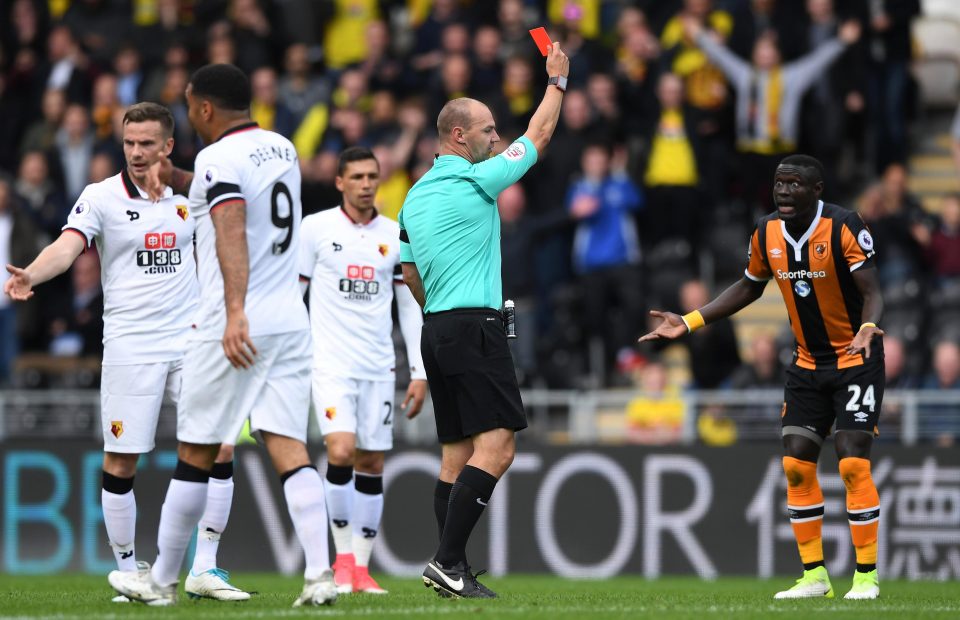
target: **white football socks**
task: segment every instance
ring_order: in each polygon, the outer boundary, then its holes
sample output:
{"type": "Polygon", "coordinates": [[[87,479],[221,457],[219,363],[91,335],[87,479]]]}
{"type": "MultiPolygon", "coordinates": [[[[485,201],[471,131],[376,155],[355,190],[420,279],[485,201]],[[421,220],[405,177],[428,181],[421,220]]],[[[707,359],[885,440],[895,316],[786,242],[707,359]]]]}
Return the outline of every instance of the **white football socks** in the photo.
{"type": "MultiPolygon", "coordinates": [[[[358,490],[354,490],[354,528],[352,544],[356,565],[363,567],[368,566],[374,543],[380,525],[384,503],[384,496],[382,492],[382,484],[381,480],[377,480],[381,493],[365,493],[358,490]]],[[[360,487],[366,487],[363,480],[382,479],[382,476],[378,476],[356,472],[360,487]]]]}
{"type": "Polygon", "coordinates": [[[205,509],[197,528],[197,539],[196,550],[191,571],[194,575],[198,575],[217,566],[217,553],[221,535],[226,527],[231,510],[234,488],[233,478],[222,479],[211,477],[208,484],[205,509]]]}
{"type": "Polygon", "coordinates": [[[307,581],[317,579],[322,572],[330,568],[328,540],[328,528],[323,483],[316,469],[308,466],[298,470],[285,480],[283,487],[289,513],[299,540],[304,550],[306,562],[304,576],[307,581]]]}
{"type": "Polygon", "coordinates": [[[162,586],[170,585],[177,582],[181,566],[192,535],[204,512],[207,496],[208,482],[192,482],[173,478],[170,483],[161,512],[161,516],[158,534],[158,556],[152,570],[153,581],[162,586]]]}
{"type": "Polygon", "coordinates": [[[102,489],[101,499],[104,521],[107,533],[119,570],[124,571],[137,571],[136,560],[134,550],[136,517],[137,513],[135,496],[132,490],[122,494],[117,494],[102,489]]]}
{"type": "Polygon", "coordinates": [[[335,550],[338,555],[352,553],[352,521],[354,488],[351,480],[344,484],[335,484],[325,477],[323,481],[327,508],[330,520],[332,537],[334,541],[335,550]]]}

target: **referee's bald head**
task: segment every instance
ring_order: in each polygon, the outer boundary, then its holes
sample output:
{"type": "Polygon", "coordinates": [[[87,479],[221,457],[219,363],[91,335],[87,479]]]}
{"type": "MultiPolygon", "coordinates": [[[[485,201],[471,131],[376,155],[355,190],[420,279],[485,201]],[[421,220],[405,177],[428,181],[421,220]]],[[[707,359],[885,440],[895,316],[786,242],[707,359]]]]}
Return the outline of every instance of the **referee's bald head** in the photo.
{"type": "Polygon", "coordinates": [[[445,104],[438,116],[437,123],[438,136],[443,140],[448,137],[455,127],[469,128],[472,122],[473,114],[476,105],[484,105],[475,99],[465,97],[461,97],[450,101],[445,104]]]}

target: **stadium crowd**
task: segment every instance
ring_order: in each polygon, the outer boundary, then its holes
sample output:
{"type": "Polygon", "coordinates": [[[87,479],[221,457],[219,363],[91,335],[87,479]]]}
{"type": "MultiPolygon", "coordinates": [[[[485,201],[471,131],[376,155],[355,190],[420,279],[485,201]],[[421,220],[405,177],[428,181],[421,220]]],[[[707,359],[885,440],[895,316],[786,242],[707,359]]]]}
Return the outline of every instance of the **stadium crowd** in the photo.
{"type": "MultiPolygon", "coordinates": [[[[232,62],[252,76],[254,120],[292,140],[300,156],[305,214],[333,207],[341,200],[334,186],[338,152],[351,145],[371,146],[380,161],[382,181],[377,199],[380,212],[394,219],[410,186],[431,167],[437,147],[432,121],[446,100],[468,94],[491,104],[505,146],[526,127],[547,78],[527,29],[544,24],[570,57],[572,72],[556,137],[534,171],[500,196],[505,296],[516,300],[521,335],[515,352],[524,383],[556,387],[622,385],[658,351],[634,347],[649,307],[696,308],[716,289],[743,274],[746,240],[756,218],[773,208],[770,187],[778,159],[794,151],[812,154],[826,164],[826,200],[859,210],[874,232],[885,299],[889,387],[960,388],[960,197],[946,195],[939,215],[931,214],[907,189],[908,132],[915,94],[910,75],[911,20],[920,13],[919,0],[386,0],[11,0],[0,13],[0,263],[26,264],[57,235],[83,186],[116,174],[123,164],[119,130],[125,107],[143,99],[168,105],[177,121],[174,163],[189,169],[201,145],[187,121],[184,90],[192,70],[208,62],[232,62]]],[[[40,289],[27,305],[0,299],[0,386],[10,383],[15,356],[34,351],[56,356],[97,355],[102,349],[99,268],[95,252],[86,252],[69,273],[40,289]]],[[[688,339],[694,387],[778,387],[791,338],[757,337],[752,362],[742,365],[732,324],[722,322],[688,339]]]]}

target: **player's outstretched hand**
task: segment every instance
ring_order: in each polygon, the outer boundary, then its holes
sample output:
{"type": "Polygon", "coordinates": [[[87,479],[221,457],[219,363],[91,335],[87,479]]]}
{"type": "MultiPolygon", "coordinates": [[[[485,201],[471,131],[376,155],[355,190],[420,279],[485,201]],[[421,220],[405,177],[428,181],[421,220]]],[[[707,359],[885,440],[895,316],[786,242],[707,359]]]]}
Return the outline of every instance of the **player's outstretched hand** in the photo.
{"type": "Polygon", "coordinates": [[[679,337],[688,333],[688,329],[681,316],[675,313],[650,310],[650,316],[657,318],[662,319],[660,324],[652,331],[640,338],[638,342],[643,342],[662,339],[674,339],[679,337]]]}
{"type": "Polygon", "coordinates": [[[228,359],[235,368],[247,369],[254,364],[254,358],[258,353],[249,335],[249,325],[245,313],[237,312],[228,315],[222,343],[225,354],[228,359]]]}
{"type": "Polygon", "coordinates": [[[31,298],[33,295],[31,278],[25,269],[19,268],[9,264],[5,268],[11,275],[4,285],[3,290],[5,294],[15,301],[25,301],[31,298]]]}
{"type": "Polygon", "coordinates": [[[401,404],[401,408],[405,410],[407,419],[411,419],[418,415],[422,409],[427,393],[427,381],[420,379],[415,379],[410,381],[405,398],[401,404]]]}
{"type": "Polygon", "coordinates": [[[871,354],[870,345],[874,337],[883,337],[884,331],[876,327],[867,326],[860,329],[846,349],[847,353],[851,355],[856,355],[863,352],[868,359],[871,354]]]}

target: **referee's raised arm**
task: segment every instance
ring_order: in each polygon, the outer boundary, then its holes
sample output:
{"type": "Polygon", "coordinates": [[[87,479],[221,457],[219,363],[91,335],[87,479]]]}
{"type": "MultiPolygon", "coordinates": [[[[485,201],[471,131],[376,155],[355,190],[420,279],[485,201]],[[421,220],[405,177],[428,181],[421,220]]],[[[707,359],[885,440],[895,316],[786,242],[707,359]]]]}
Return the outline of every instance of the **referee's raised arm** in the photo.
{"type": "Polygon", "coordinates": [[[549,79],[547,89],[541,102],[533,116],[524,135],[532,142],[539,154],[550,142],[558,121],[563,95],[567,86],[567,79],[569,72],[569,59],[560,48],[559,43],[555,42],[548,47],[548,54],[546,62],[546,69],[549,79]]]}

